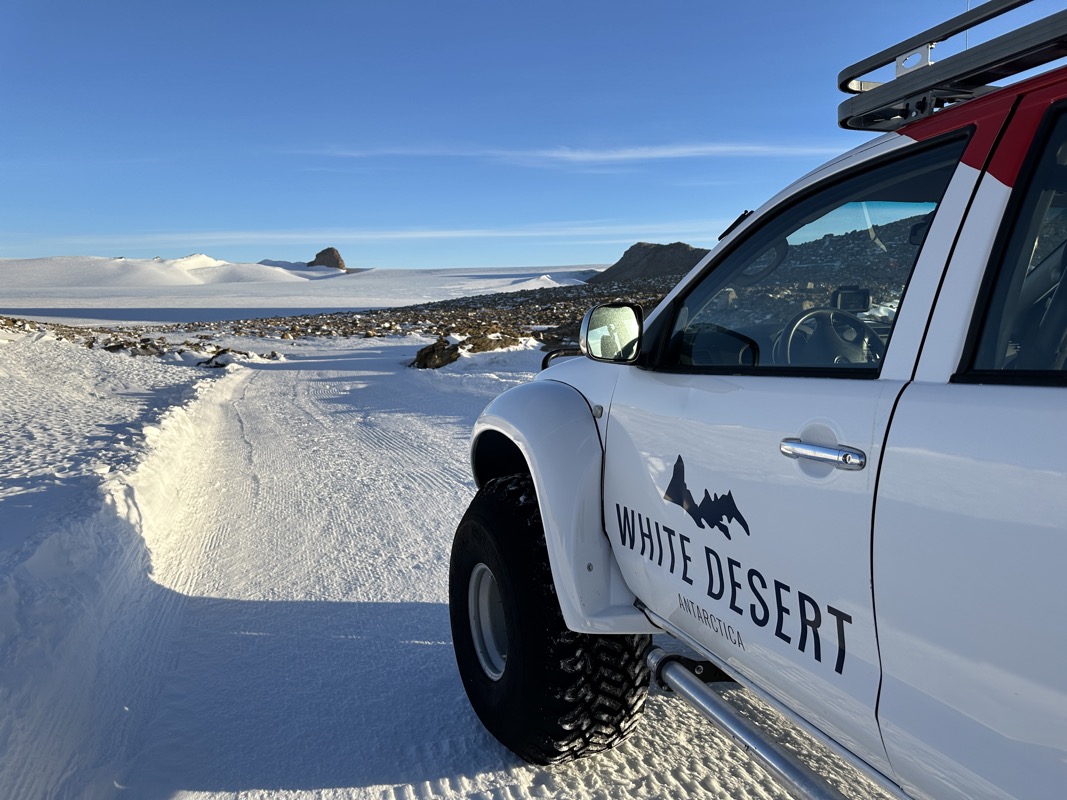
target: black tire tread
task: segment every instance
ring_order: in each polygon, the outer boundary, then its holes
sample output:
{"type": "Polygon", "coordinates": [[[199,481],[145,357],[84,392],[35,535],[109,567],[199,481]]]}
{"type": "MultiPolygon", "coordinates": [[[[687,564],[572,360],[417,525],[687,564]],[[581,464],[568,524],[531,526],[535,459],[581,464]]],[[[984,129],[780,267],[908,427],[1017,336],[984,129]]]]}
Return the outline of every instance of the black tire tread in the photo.
{"type": "Polygon", "coordinates": [[[634,731],[643,710],[649,684],[649,672],[644,657],[651,640],[647,635],[608,635],[575,633],[566,627],[555,591],[538,504],[530,475],[516,475],[489,481],[476,496],[457,531],[452,560],[450,599],[457,659],[472,704],[489,731],[523,759],[536,764],[554,764],[578,759],[616,746],[634,731]],[[456,572],[471,524],[495,529],[490,532],[503,553],[516,560],[514,580],[523,584],[515,593],[535,602],[519,602],[516,610],[523,636],[533,641],[528,654],[543,654],[526,658],[521,666],[522,690],[500,696],[483,691],[477,682],[485,676],[461,651],[467,621],[464,589],[467,576],[456,572]]]}

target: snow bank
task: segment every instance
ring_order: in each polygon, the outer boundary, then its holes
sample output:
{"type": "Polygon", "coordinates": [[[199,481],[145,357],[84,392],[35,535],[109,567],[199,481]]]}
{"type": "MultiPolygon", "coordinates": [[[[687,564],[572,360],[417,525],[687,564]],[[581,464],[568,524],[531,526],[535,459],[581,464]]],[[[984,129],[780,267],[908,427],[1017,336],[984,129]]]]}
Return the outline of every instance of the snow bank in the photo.
{"type": "Polygon", "coordinates": [[[509,291],[514,291],[532,289],[537,289],[554,288],[566,286],[582,285],[585,281],[573,276],[562,275],[543,274],[532,279],[517,282],[508,288],[509,291]]]}
{"type": "Polygon", "coordinates": [[[308,271],[261,264],[238,264],[219,260],[203,254],[196,254],[173,260],[84,257],[68,257],[33,259],[0,259],[0,273],[6,290],[34,289],[39,290],[61,287],[67,289],[87,289],[134,290],[149,287],[174,287],[224,283],[275,282],[291,282],[309,278],[308,271]]]}
{"type": "Polygon", "coordinates": [[[11,797],[110,797],[114,792],[115,760],[122,757],[129,732],[142,724],[159,647],[146,647],[166,635],[168,613],[176,605],[147,597],[158,592],[148,579],[149,555],[140,531],[144,513],[130,481],[149,461],[150,441],[174,435],[199,441],[200,432],[190,428],[187,408],[219,383],[219,373],[166,364],[157,359],[122,357],[39,336],[27,336],[0,343],[0,409],[6,434],[0,442],[0,460],[10,468],[0,475],[0,669],[0,687],[0,783],[11,797]]]}
{"type": "Polygon", "coordinates": [[[169,261],[162,261],[176,267],[191,270],[222,266],[228,263],[224,261],[213,258],[204,254],[194,254],[169,261]]]}

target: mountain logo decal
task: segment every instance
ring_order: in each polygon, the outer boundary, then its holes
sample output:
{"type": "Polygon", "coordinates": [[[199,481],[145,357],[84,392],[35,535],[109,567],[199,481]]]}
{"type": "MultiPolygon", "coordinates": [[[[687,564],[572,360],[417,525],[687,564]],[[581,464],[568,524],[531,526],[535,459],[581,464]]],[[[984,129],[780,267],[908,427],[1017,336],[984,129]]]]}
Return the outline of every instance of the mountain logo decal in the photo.
{"type": "Polygon", "coordinates": [[[712,495],[706,488],[699,504],[685,481],[685,466],[680,454],[675,464],[671,480],[664,495],[664,500],[679,506],[684,509],[701,529],[709,526],[717,529],[725,535],[727,539],[731,539],[730,527],[725,523],[738,522],[747,535],[751,535],[748,524],[738,508],[730,491],[723,495],[712,495]]]}

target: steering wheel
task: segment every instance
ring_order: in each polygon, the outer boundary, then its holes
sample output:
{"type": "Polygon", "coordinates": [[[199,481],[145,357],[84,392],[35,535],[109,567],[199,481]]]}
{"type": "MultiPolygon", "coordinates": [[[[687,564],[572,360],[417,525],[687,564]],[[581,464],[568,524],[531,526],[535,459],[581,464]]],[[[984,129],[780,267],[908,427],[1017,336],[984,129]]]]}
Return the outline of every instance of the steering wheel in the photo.
{"type": "Polygon", "coordinates": [[[773,353],[776,363],[832,366],[852,364],[870,364],[879,362],[885,356],[885,345],[875,330],[867,323],[851,312],[829,307],[818,307],[801,312],[787,323],[776,341],[773,353]]]}

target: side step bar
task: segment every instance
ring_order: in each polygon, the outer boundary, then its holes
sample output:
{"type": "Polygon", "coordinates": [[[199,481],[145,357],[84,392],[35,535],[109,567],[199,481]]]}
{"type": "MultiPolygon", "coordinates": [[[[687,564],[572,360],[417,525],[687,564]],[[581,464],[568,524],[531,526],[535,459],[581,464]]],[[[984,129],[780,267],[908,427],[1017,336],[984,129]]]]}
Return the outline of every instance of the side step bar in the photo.
{"type": "Polygon", "coordinates": [[[827,783],[824,779],[801,762],[791,753],[766,736],[759,728],[738,713],[733,707],[686,667],[684,661],[657,647],[652,647],[645,656],[653,678],[659,685],[668,687],[692,704],[694,708],[754,757],[765,769],[779,780],[797,800],[848,800],[845,796],[827,783]]]}

